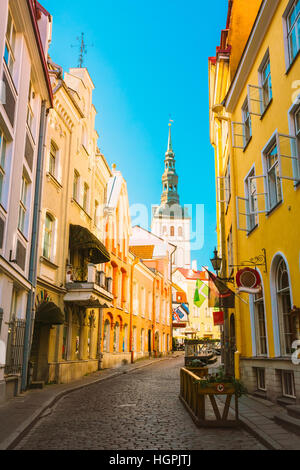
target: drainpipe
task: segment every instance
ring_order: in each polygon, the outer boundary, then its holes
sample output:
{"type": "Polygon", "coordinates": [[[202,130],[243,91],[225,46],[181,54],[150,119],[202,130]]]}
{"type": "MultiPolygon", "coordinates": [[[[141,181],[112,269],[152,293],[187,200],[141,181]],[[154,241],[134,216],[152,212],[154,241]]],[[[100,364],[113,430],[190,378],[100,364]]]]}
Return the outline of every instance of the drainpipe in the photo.
{"type": "Polygon", "coordinates": [[[136,265],[140,260],[139,258],[135,258],[131,267],[130,289],[130,332],[129,347],[131,354],[131,363],[134,363],[134,351],[132,350],[133,336],[133,274],[134,268],[136,265]]]}
{"type": "MultiPolygon", "coordinates": [[[[170,287],[171,293],[171,299],[170,306],[171,312],[173,311],[172,304],[173,299],[172,296],[172,274],[173,256],[177,250],[177,246],[175,246],[175,247],[172,253],[171,252],[170,263],[170,275],[171,289],[170,287]]],[[[173,317],[171,317],[171,350],[173,354],[173,317]]],[[[169,313],[170,315],[170,312],[169,313]]]]}
{"type": "Polygon", "coordinates": [[[37,282],[37,262],[38,248],[40,221],[41,205],[42,185],[45,141],[47,115],[48,111],[46,107],[46,101],[43,101],[41,107],[41,111],[39,135],[37,161],[36,176],[34,202],[31,244],[30,253],[29,272],[28,279],[31,284],[31,289],[29,292],[27,300],[26,316],[26,320],[24,336],[24,346],[22,370],[21,383],[21,390],[25,391],[27,387],[28,367],[34,318],[34,310],[35,290],[37,282]]]}
{"type": "MultiPolygon", "coordinates": [[[[232,195],[231,195],[233,204],[232,209],[232,232],[234,236],[233,244],[234,250],[234,264],[238,264],[238,231],[236,222],[237,220],[237,208],[235,203],[236,199],[236,189],[235,168],[233,155],[234,151],[232,144],[231,122],[232,122],[231,118],[217,114],[216,118],[220,122],[223,120],[228,122],[229,130],[228,132],[229,136],[229,149],[231,149],[231,159],[230,166],[232,183],[232,195]]],[[[240,313],[239,308],[235,307],[235,321],[236,341],[235,364],[234,371],[236,379],[240,377],[240,358],[242,347],[242,337],[241,330],[240,313]]],[[[227,332],[228,346],[229,349],[229,326],[228,309],[225,309],[225,313],[224,326],[226,328],[225,335],[227,332]]],[[[227,360],[229,363],[229,351],[227,351],[227,360]]]]}

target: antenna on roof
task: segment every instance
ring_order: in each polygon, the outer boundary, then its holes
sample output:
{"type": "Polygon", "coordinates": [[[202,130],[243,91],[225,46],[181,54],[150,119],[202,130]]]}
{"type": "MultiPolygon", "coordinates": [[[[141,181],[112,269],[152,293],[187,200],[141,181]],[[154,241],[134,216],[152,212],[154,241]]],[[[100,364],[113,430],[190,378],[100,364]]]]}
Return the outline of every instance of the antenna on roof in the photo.
{"type": "MultiPolygon", "coordinates": [[[[87,45],[85,42],[84,38],[84,34],[82,31],[81,36],[82,37],[76,37],[77,41],[79,41],[79,51],[78,66],[80,68],[82,68],[84,63],[84,56],[88,55],[87,54],[87,45]]],[[[78,47],[77,45],[71,45],[72,49],[74,47],[78,47]]],[[[93,47],[93,44],[90,46],[93,47]]]]}

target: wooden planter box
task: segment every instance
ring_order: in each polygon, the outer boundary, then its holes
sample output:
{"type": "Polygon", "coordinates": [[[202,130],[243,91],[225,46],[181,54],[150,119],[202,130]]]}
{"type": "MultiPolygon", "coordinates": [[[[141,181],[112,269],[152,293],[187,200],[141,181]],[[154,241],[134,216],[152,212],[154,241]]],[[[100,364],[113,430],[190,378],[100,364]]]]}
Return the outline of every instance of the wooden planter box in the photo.
{"type": "Polygon", "coordinates": [[[202,378],[208,375],[208,368],[206,367],[198,367],[186,366],[186,369],[192,372],[200,378],[202,378]]]}
{"type": "Polygon", "coordinates": [[[229,383],[211,383],[204,386],[206,387],[201,387],[201,384],[198,384],[198,393],[201,394],[206,395],[204,394],[211,395],[220,395],[235,394],[235,389],[233,385],[229,383]]]}

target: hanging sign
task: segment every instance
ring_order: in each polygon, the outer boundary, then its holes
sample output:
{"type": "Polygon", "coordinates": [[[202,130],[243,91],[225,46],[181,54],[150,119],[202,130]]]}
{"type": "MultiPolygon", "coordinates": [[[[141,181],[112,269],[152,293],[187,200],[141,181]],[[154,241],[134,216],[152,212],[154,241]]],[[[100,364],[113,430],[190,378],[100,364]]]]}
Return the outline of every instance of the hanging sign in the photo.
{"type": "Polygon", "coordinates": [[[251,294],[256,294],[261,292],[261,279],[259,274],[257,270],[248,267],[243,269],[239,270],[236,276],[236,280],[239,292],[243,292],[251,294]]]}

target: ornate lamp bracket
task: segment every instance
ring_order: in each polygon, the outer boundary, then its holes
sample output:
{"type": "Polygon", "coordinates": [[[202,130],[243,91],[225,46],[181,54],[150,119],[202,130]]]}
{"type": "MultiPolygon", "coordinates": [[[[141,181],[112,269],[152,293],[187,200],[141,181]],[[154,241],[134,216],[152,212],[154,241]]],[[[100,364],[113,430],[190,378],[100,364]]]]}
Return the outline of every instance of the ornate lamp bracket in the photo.
{"type": "Polygon", "coordinates": [[[260,255],[249,259],[249,260],[241,262],[243,263],[239,265],[230,265],[230,267],[239,267],[237,268],[244,267],[252,267],[263,266],[264,268],[264,273],[266,273],[268,272],[267,265],[266,253],[266,249],[263,248],[262,251],[263,254],[260,255]]]}

